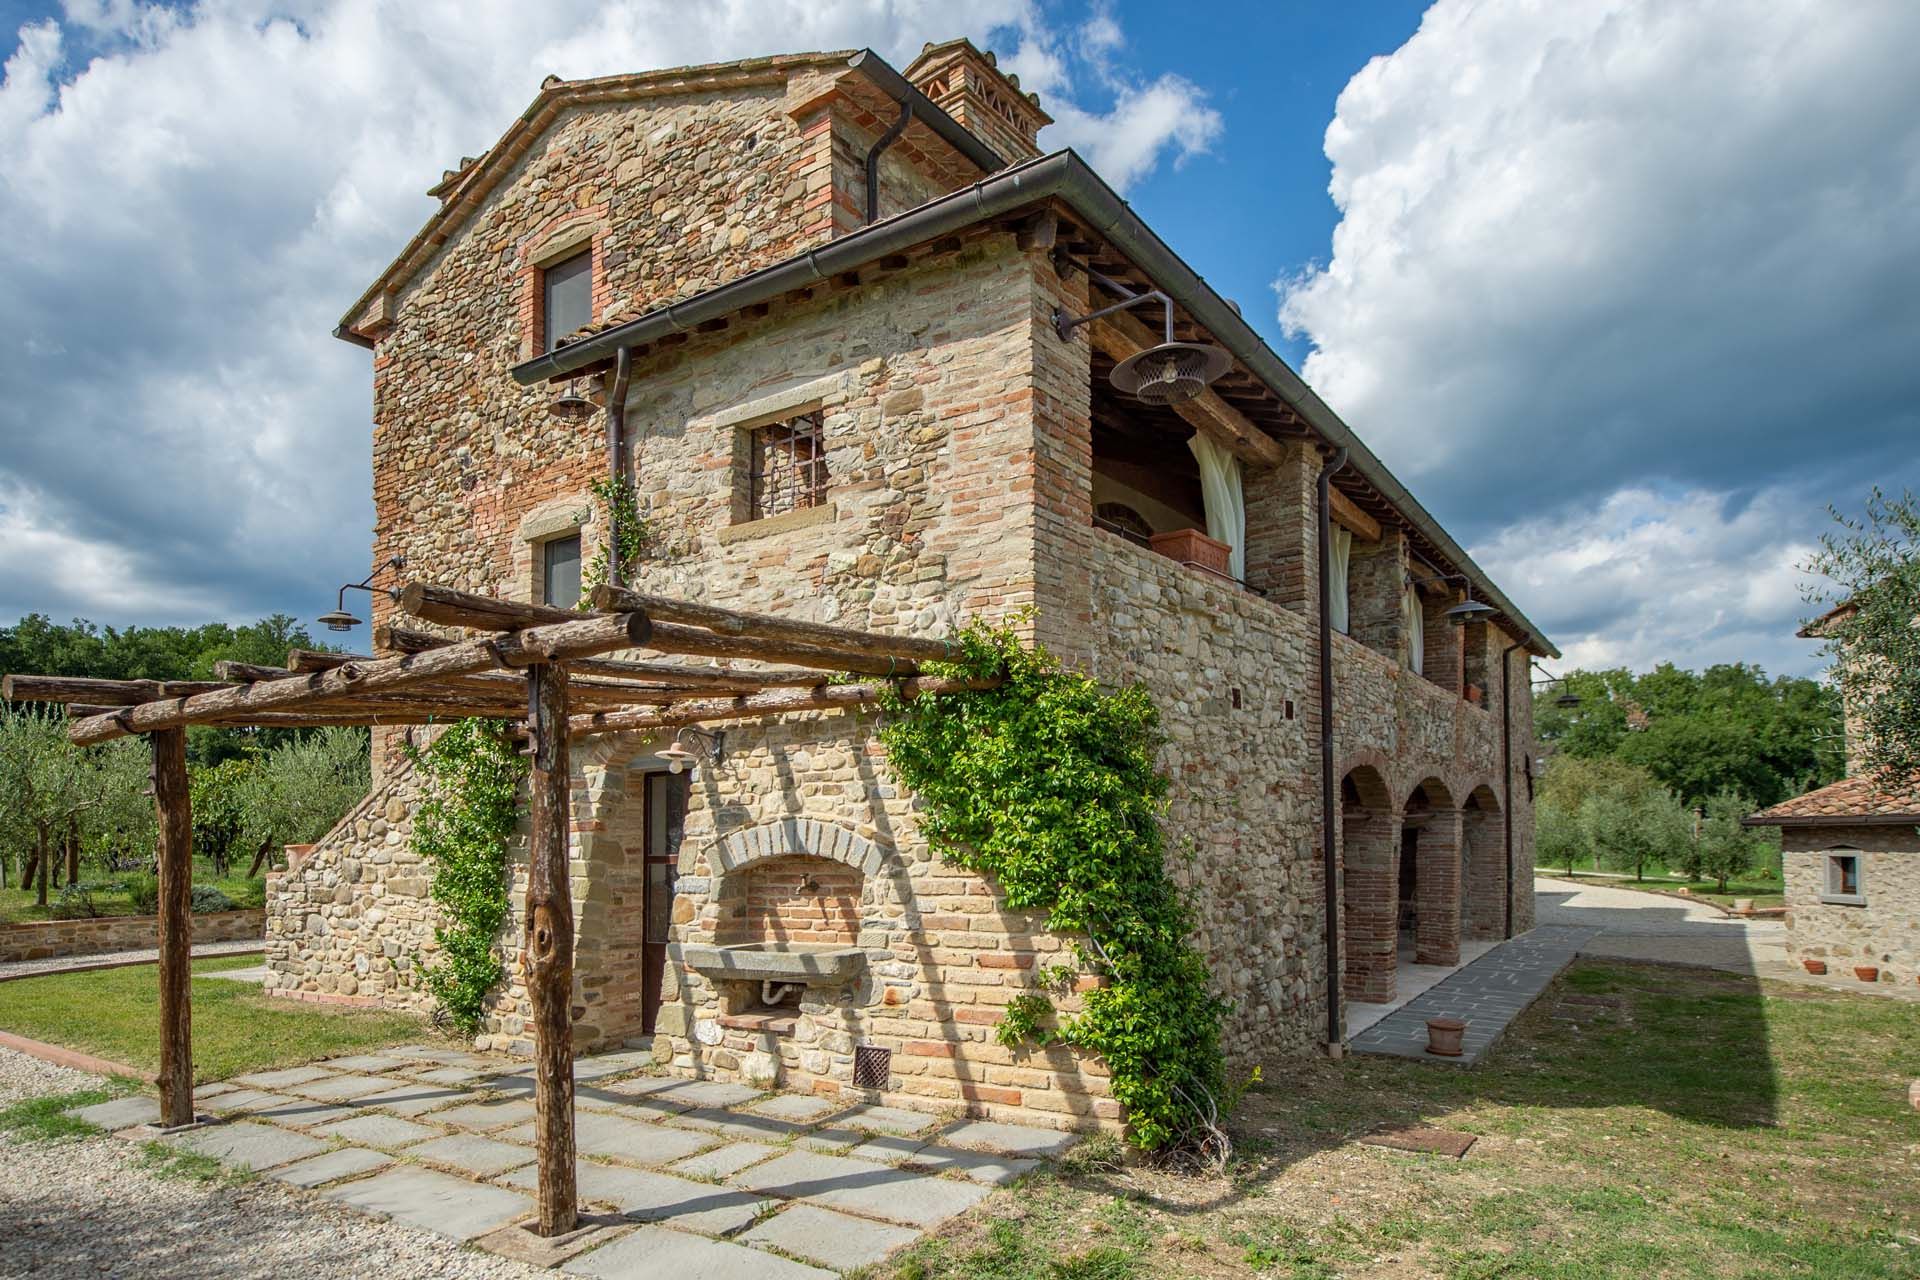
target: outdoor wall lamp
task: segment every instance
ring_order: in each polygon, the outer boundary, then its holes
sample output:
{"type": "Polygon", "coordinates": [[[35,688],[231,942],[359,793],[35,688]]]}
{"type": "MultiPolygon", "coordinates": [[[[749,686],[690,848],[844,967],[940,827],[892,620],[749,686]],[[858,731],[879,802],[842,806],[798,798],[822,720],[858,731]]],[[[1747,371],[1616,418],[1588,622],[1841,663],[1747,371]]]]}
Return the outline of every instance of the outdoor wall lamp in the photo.
{"type": "Polygon", "coordinates": [[[1565,676],[1554,676],[1535,661],[1532,666],[1541,672],[1545,679],[1532,683],[1539,684],[1559,684],[1562,691],[1552,700],[1555,706],[1565,709],[1572,709],[1581,705],[1581,697],[1565,688],[1565,676]]]}
{"type": "Polygon", "coordinates": [[[397,554],[389,558],[358,583],[345,584],[340,587],[337,597],[336,609],[320,616],[315,620],[334,632],[347,632],[362,624],[363,620],[345,609],[344,597],[346,590],[382,591],[391,598],[397,598],[398,594],[396,590],[375,588],[370,585],[374,577],[386,569],[404,567],[406,560],[405,554],[397,554]]]}
{"type": "Polygon", "coordinates": [[[1173,329],[1173,301],[1159,289],[1135,294],[1116,282],[1089,270],[1087,275],[1112,292],[1122,295],[1122,301],[1074,318],[1057,307],[1053,318],[1056,331],[1063,341],[1069,340],[1073,328],[1153,300],[1164,306],[1163,342],[1121,360],[1109,374],[1109,382],[1118,390],[1151,405],[1167,406],[1195,399],[1228,370],[1232,357],[1220,347],[1176,341],[1173,329]]]}
{"type": "Polygon", "coordinates": [[[569,378],[565,391],[550,402],[549,411],[554,418],[566,421],[581,421],[592,415],[596,407],[590,399],[580,393],[577,387],[577,378],[569,378]]]}
{"type": "Polygon", "coordinates": [[[1495,607],[1480,601],[1469,599],[1445,609],[1443,615],[1450,625],[1463,627],[1470,623],[1484,621],[1499,612],[1495,607]]]}
{"type": "Polygon", "coordinates": [[[687,725],[678,731],[671,745],[657,753],[659,758],[666,761],[670,773],[678,775],[699,762],[703,753],[706,760],[717,766],[723,761],[725,731],[713,731],[687,725]],[[687,745],[690,739],[699,748],[698,752],[687,745]]]}

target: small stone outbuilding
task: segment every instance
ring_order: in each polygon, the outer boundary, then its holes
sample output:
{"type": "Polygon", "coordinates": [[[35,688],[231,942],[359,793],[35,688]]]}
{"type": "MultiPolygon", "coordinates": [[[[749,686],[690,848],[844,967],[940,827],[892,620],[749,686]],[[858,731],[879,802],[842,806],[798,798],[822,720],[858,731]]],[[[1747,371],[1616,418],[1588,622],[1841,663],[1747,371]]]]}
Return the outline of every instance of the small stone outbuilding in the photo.
{"type": "Polygon", "coordinates": [[[1874,784],[1870,777],[1850,777],[1752,815],[1749,824],[1781,827],[1789,952],[1797,962],[1824,963],[1829,973],[1874,981],[1910,984],[1920,980],[1920,794],[1874,784]]]}

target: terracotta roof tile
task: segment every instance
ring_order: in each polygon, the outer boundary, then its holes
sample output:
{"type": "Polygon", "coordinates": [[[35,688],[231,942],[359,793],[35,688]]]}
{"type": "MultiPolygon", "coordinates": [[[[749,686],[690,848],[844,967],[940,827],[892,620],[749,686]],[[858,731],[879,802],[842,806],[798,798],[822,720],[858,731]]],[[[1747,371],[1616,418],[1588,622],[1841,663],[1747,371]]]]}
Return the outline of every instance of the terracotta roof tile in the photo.
{"type": "Polygon", "coordinates": [[[1746,820],[1749,825],[1796,825],[1854,819],[1870,823],[1894,821],[1920,823],[1920,786],[1884,786],[1872,775],[1850,777],[1755,813],[1746,820]]]}

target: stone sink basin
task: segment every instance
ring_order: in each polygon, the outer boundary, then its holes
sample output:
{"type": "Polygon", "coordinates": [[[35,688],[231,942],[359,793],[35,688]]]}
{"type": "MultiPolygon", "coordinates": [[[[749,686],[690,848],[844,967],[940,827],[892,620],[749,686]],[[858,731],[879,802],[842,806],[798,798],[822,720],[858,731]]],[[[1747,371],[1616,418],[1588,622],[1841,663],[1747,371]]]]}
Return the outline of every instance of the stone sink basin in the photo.
{"type": "Polygon", "coordinates": [[[721,945],[687,943],[677,947],[678,959],[703,974],[716,980],[773,982],[789,984],[838,985],[854,981],[867,971],[867,953],[859,948],[834,944],[758,942],[721,945]]]}

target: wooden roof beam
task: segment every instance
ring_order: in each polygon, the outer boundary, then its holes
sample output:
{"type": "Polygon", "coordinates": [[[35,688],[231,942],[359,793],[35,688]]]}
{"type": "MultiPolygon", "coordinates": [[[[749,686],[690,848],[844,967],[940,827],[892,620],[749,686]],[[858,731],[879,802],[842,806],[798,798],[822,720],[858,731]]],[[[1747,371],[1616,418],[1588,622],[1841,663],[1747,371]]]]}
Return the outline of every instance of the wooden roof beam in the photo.
{"type": "MultiPolygon", "coordinates": [[[[663,711],[620,711],[572,717],[568,730],[575,736],[621,731],[643,731],[719,721],[762,718],[791,712],[856,708],[878,704],[887,683],[878,681],[843,685],[827,685],[815,689],[766,693],[731,699],[685,703],[663,711]]],[[[902,696],[908,699],[929,694],[996,687],[998,679],[957,679],[922,677],[892,682],[902,696]]]]}

